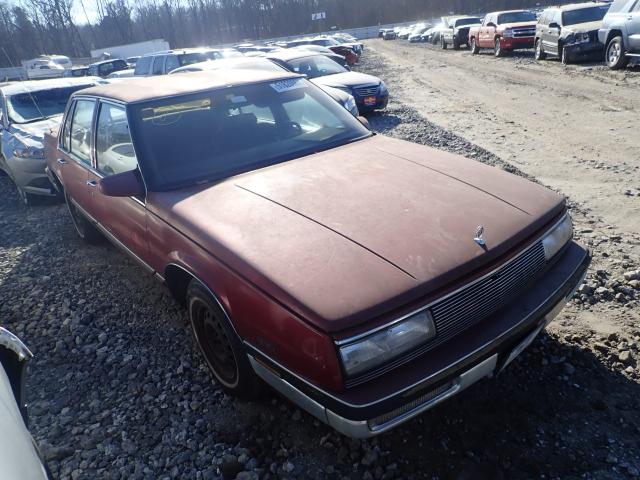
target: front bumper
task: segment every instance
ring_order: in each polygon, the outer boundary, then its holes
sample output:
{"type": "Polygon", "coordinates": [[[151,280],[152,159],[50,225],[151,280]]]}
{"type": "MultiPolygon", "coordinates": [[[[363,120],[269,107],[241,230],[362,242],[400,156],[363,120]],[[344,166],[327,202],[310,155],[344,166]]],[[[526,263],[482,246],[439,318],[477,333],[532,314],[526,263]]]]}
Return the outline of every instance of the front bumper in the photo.
{"type": "Polygon", "coordinates": [[[374,104],[365,104],[364,97],[354,97],[360,113],[369,112],[386,108],[388,104],[388,94],[383,95],[377,94],[376,96],[376,100],[374,104]]]}
{"type": "Polygon", "coordinates": [[[16,186],[28,193],[48,196],[53,195],[54,191],[45,172],[45,168],[46,164],[44,159],[24,159],[11,156],[6,161],[6,166],[10,171],[8,172],[16,186]]]}
{"type": "Polygon", "coordinates": [[[500,41],[502,49],[507,50],[526,49],[534,47],[535,37],[531,36],[532,37],[501,37],[500,41]]]}
{"type": "Polygon", "coordinates": [[[604,51],[604,45],[598,42],[589,41],[589,42],[578,43],[572,44],[566,44],[564,47],[571,56],[575,56],[590,55],[600,53],[604,51]]]}
{"type": "Polygon", "coordinates": [[[497,373],[520,353],[561,310],[583,280],[590,261],[590,253],[572,240],[527,291],[490,317],[480,322],[446,344],[403,367],[404,371],[384,376],[367,384],[342,392],[326,392],[311,384],[268,357],[251,345],[246,344],[250,361],[257,375],[300,407],[343,434],[355,438],[367,438],[387,431],[422,413],[458,393],[479,380],[497,373]],[[460,350],[467,352],[461,357],[460,350]]]}

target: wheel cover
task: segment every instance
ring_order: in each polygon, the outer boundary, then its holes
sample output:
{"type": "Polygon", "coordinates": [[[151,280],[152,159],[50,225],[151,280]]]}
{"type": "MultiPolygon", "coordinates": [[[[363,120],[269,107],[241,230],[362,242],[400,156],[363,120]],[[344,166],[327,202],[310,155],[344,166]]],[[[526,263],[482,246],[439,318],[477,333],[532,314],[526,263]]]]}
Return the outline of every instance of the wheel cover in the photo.
{"type": "Polygon", "coordinates": [[[609,63],[613,64],[617,62],[620,57],[620,45],[616,42],[612,42],[609,47],[608,56],[609,63]]]}
{"type": "Polygon", "coordinates": [[[501,52],[501,48],[500,41],[498,40],[496,40],[495,45],[495,52],[498,56],[501,52]]]}
{"type": "Polygon", "coordinates": [[[191,317],[197,341],[206,360],[209,366],[219,380],[228,386],[232,386],[238,383],[238,368],[231,344],[223,326],[218,316],[212,310],[208,304],[199,299],[193,299],[191,307],[191,317]]]}

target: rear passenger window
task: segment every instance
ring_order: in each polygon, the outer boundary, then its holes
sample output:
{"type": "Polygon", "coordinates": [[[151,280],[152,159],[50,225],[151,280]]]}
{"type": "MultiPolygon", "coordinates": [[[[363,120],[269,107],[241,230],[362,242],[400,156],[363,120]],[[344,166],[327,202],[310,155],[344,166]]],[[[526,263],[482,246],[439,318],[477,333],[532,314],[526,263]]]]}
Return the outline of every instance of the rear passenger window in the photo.
{"type": "Polygon", "coordinates": [[[97,169],[106,176],[133,170],[137,168],[137,161],[130,136],[126,113],[125,109],[121,107],[107,103],[102,103],[100,109],[97,125],[96,146],[96,155],[97,169]]]}
{"type": "Polygon", "coordinates": [[[165,68],[165,72],[168,73],[175,69],[180,67],[180,65],[177,56],[174,55],[170,55],[166,57],[165,68]]]}
{"type": "Polygon", "coordinates": [[[151,62],[153,57],[141,57],[136,63],[135,69],[134,71],[134,75],[146,75],[149,73],[151,62]]]}
{"type": "Polygon", "coordinates": [[[161,75],[164,73],[163,70],[165,56],[158,56],[154,58],[153,63],[152,75],[161,75]]]}
{"type": "Polygon", "coordinates": [[[90,153],[91,147],[92,125],[93,115],[95,102],[92,100],[77,100],[76,107],[73,116],[71,127],[70,146],[70,152],[81,161],[89,165],[91,164],[91,157],[90,153]]]}
{"type": "Polygon", "coordinates": [[[634,12],[640,12],[640,1],[637,1],[634,8],[633,9],[634,12]]]}

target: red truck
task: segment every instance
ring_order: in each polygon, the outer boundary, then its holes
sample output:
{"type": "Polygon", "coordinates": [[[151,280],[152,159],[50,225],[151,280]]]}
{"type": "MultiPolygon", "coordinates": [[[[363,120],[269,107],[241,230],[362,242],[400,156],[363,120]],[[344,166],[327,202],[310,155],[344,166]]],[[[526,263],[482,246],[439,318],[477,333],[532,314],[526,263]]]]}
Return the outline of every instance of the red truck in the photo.
{"type": "Polygon", "coordinates": [[[520,49],[533,48],[537,21],[536,13],[524,10],[492,12],[486,15],[481,26],[471,28],[469,32],[469,46],[472,54],[477,54],[481,48],[492,48],[496,57],[501,57],[505,52],[520,49]]]}

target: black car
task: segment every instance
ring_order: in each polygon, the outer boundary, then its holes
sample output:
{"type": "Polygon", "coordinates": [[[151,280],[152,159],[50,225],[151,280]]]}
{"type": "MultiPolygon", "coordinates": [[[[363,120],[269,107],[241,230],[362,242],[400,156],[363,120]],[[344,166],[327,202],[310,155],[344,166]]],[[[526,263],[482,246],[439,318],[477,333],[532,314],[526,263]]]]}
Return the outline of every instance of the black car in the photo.
{"type": "Polygon", "coordinates": [[[386,85],[378,78],[371,75],[353,72],[341,65],[330,56],[300,49],[288,49],[283,51],[269,53],[266,57],[290,71],[303,74],[315,84],[333,87],[351,94],[355,99],[359,112],[363,113],[386,108],[389,94],[386,85]]]}
{"type": "Polygon", "coordinates": [[[540,16],[536,27],[535,44],[535,60],[542,60],[551,55],[559,57],[564,64],[571,63],[581,56],[601,54],[605,46],[598,40],[598,31],[602,25],[602,21],[609,8],[609,3],[591,3],[575,4],[558,7],[553,7],[545,9],[540,16]]]}
{"type": "Polygon", "coordinates": [[[441,31],[440,37],[441,47],[446,50],[448,45],[452,45],[454,50],[458,50],[463,45],[468,45],[468,36],[471,26],[477,26],[482,23],[482,19],[478,17],[456,17],[448,20],[447,24],[447,28],[441,31]]]}
{"type": "Polygon", "coordinates": [[[117,71],[128,69],[130,68],[126,61],[121,59],[114,59],[110,60],[105,60],[98,62],[89,65],[87,75],[92,76],[97,76],[105,78],[110,74],[117,71]]]}
{"type": "Polygon", "coordinates": [[[87,76],[88,74],[88,67],[73,67],[70,69],[64,70],[63,77],[80,77],[87,76]]]}

